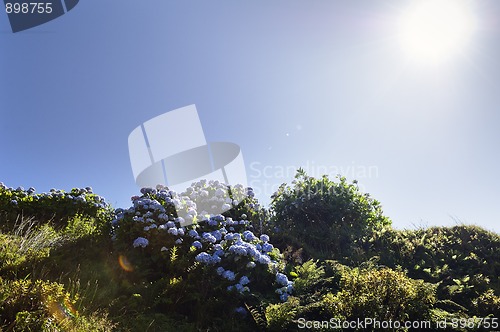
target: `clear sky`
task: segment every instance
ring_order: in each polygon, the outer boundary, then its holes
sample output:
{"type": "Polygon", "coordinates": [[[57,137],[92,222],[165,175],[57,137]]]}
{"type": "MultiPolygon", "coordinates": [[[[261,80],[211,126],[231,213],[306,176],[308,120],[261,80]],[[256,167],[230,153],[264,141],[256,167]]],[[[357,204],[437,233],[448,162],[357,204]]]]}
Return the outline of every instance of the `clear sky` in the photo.
{"type": "MultiPolygon", "coordinates": [[[[358,179],[361,188],[379,200],[397,228],[438,225],[454,225],[457,221],[477,224],[500,233],[499,207],[500,114],[500,2],[495,0],[461,1],[475,22],[472,31],[453,31],[430,49],[438,50],[440,45],[459,36],[468,37],[458,47],[442,50],[443,56],[424,53],[404,25],[413,20],[408,12],[415,1],[385,0],[363,1],[256,1],[164,1],[84,0],[68,13],[46,24],[18,33],[12,33],[5,13],[0,13],[0,180],[9,186],[35,187],[39,191],[90,186],[116,207],[129,207],[129,197],[138,193],[131,170],[127,142],[130,132],[145,121],[176,108],[196,104],[207,141],[231,141],[241,146],[249,182],[265,204],[279,183],[291,181],[296,167],[305,167],[311,175],[344,173],[349,179],[358,179]]],[[[452,16],[445,13],[437,14],[438,22],[452,16]]]]}

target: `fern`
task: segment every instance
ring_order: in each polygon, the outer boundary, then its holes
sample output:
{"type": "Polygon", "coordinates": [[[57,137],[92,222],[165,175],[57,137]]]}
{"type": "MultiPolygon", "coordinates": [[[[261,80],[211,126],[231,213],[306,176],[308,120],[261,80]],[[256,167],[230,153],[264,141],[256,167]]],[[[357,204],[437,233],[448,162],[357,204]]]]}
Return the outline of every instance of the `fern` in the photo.
{"type": "Polygon", "coordinates": [[[177,260],[178,256],[178,250],[177,246],[175,246],[170,249],[170,258],[171,262],[173,262],[177,260]]]}
{"type": "Polygon", "coordinates": [[[313,260],[309,260],[300,266],[296,267],[295,271],[298,277],[294,281],[294,287],[298,294],[305,292],[310,289],[316,284],[324,278],[325,272],[324,267],[320,266],[318,267],[316,262],[313,260]]]}
{"type": "Polygon", "coordinates": [[[246,309],[249,311],[253,320],[258,327],[262,329],[266,329],[267,326],[267,322],[264,314],[259,309],[261,308],[256,308],[251,306],[246,303],[245,304],[246,309]]]}

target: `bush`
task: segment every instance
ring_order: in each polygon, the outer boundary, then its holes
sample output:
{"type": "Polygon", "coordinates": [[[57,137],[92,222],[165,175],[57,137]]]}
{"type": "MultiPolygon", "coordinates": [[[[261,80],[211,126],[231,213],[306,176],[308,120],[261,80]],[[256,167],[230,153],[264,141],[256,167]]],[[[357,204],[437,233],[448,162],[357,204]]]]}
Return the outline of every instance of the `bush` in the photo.
{"type": "Polygon", "coordinates": [[[93,315],[88,318],[82,316],[74,309],[75,305],[76,299],[71,297],[64,289],[63,285],[57,283],[39,280],[34,281],[28,280],[19,280],[11,281],[0,279],[0,316],[2,320],[0,323],[0,331],[4,326],[7,330],[18,331],[111,331],[113,325],[107,320],[105,316],[93,315]]]}
{"type": "Polygon", "coordinates": [[[409,321],[424,320],[430,318],[430,311],[435,301],[435,286],[420,280],[409,279],[402,271],[395,271],[388,268],[370,269],[354,268],[352,269],[345,266],[340,283],[341,290],[335,294],[327,294],[324,299],[325,304],[332,316],[351,321],[368,317],[382,321],[409,321]]]}
{"type": "Polygon", "coordinates": [[[317,179],[306,175],[304,171],[299,168],[292,186],[282,185],[274,195],[271,205],[272,215],[271,222],[268,226],[269,231],[275,230],[284,244],[293,245],[297,248],[303,247],[307,256],[323,259],[329,258],[347,261],[357,260],[358,256],[362,253],[361,240],[375,229],[390,225],[390,220],[384,216],[379,202],[373,199],[367,194],[361,193],[355,181],[350,185],[344,177],[339,177],[339,182],[332,182],[327,176],[317,179]]]}
{"type": "Polygon", "coordinates": [[[79,215],[93,218],[100,221],[107,221],[111,220],[112,212],[111,208],[102,197],[93,193],[91,187],[83,188],[74,188],[68,193],[62,190],[51,189],[50,193],[36,193],[34,187],[27,190],[21,187],[15,189],[7,187],[0,181],[0,231],[4,232],[8,232],[12,230],[19,214],[26,218],[30,217],[42,224],[52,222],[52,226],[57,229],[64,228],[69,220],[74,217],[79,215]]]}
{"type": "Polygon", "coordinates": [[[260,297],[266,297],[270,301],[286,301],[294,286],[283,273],[284,265],[280,252],[271,244],[268,236],[263,234],[259,237],[252,232],[252,207],[244,207],[247,202],[236,201],[231,198],[231,190],[242,190],[237,188],[228,189],[217,181],[200,181],[180,195],[161,186],[156,189],[142,188],[142,196],[132,197],[133,206],[126,210],[118,209],[113,223],[114,245],[120,256],[120,263],[131,283],[142,288],[140,294],[150,306],[156,310],[175,312],[182,315],[193,316],[203,327],[212,324],[213,315],[233,316],[237,308],[260,297]],[[221,211],[220,206],[225,204],[232,208],[221,214],[209,213],[212,206],[214,211],[221,211]],[[200,212],[199,206],[205,207],[200,212]]]}
{"type": "Polygon", "coordinates": [[[467,226],[462,225],[451,227],[435,227],[424,229],[399,231],[390,229],[376,230],[369,241],[370,245],[370,254],[380,258],[379,262],[393,268],[400,266],[407,270],[410,277],[416,279],[422,279],[429,282],[438,283],[437,296],[442,300],[450,300],[474,313],[473,301],[479,297],[490,288],[500,290],[500,284],[500,238],[497,234],[487,231],[476,226],[467,226]]]}

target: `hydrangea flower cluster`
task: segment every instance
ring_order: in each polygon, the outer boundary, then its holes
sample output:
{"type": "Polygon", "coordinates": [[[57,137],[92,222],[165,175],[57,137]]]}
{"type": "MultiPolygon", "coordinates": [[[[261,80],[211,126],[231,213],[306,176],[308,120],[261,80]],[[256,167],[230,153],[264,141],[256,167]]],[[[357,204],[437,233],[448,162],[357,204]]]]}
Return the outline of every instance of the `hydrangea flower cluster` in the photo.
{"type": "MultiPolygon", "coordinates": [[[[242,213],[235,219],[215,212],[235,207],[242,202],[233,197],[240,197],[244,191],[242,185],[229,188],[217,181],[207,181],[203,180],[195,183],[184,192],[179,194],[163,186],[141,189],[142,196],[132,196],[132,206],[128,209],[117,209],[115,218],[112,223],[119,240],[134,233],[128,244],[135,248],[144,250],[153,255],[167,251],[177,246],[181,254],[190,256],[193,261],[213,269],[227,285],[227,290],[243,294],[249,293],[257,272],[269,274],[270,283],[281,274],[280,254],[269,241],[269,236],[264,234],[258,237],[251,230],[251,224],[246,214],[242,213]]],[[[285,286],[276,280],[281,299],[285,301],[294,287],[289,287],[284,293],[281,289],[285,286]]],[[[287,280],[286,286],[292,286],[291,282],[287,280]]],[[[246,194],[252,194],[249,189],[246,194]]]]}
{"type": "Polygon", "coordinates": [[[286,301],[293,290],[293,282],[288,280],[287,276],[285,274],[277,272],[276,277],[276,283],[281,287],[276,290],[276,293],[280,295],[280,299],[283,301],[286,301]]]}
{"type": "Polygon", "coordinates": [[[26,190],[22,187],[15,188],[9,187],[0,182],[0,210],[18,211],[22,209],[24,216],[31,215],[40,220],[48,220],[52,219],[56,220],[65,217],[73,216],[80,213],[91,216],[98,216],[106,219],[110,217],[112,210],[110,206],[104,198],[94,193],[91,187],[81,188],[73,188],[69,193],[62,190],[50,189],[50,192],[36,193],[35,188],[31,187],[26,190]]]}
{"type": "Polygon", "coordinates": [[[9,197],[11,202],[16,205],[22,201],[28,201],[57,200],[55,199],[71,201],[73,204],[82,203],[90,204],[97,208],[108,208],[109,205],[104,198],[98,195],[94,194],[91,187],[81,188],[73,188],[70,193],[68,193],[62,190],[57,190],[53,188],[47,193],[36,193],[35,188],[31,187],[27,190],[26,190],[21,186],[15,189],[12,187],[8,187],[2,182],[0,182],[0,197],[9,197]]]}

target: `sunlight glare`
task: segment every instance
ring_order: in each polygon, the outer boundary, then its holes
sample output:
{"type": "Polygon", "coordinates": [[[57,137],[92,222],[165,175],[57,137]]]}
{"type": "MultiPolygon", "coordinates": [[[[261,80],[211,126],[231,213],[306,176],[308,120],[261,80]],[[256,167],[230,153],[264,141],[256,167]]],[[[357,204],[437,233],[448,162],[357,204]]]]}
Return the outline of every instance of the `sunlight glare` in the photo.
{"type": "Polygon", "coordinates": [[[472,9],[465,0],[426,0],[416,2],[402,13],[399,19],[397,28],[402,49],[407,55],[412,60],[429,64],[439,64],[460,52],[464,50],[466,45],[476,28],[476,23],[475,18],[472,13],[472,9]]]}

